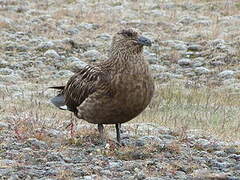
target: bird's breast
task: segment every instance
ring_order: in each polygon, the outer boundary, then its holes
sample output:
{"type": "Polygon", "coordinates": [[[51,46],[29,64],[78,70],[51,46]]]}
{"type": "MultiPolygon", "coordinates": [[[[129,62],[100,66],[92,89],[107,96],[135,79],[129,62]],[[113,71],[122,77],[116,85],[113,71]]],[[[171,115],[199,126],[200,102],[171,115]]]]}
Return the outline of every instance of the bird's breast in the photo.
{"type": "Polygon", "coordinates": [[[126,71],[120,74],[115,75],[114,80],[111,82],[114,82],[113,86],[115,90],[115,98],[118,99],[120,105],[122,109],[130,114],[132,114],[132,116],[136,116],[138,114],[143,111],[150,102],[153,95],[154,87],[153,80],[149,72],[148,67],[146,67],[134,72],[133,70],[129,71],[126,70],[126,71]]]}

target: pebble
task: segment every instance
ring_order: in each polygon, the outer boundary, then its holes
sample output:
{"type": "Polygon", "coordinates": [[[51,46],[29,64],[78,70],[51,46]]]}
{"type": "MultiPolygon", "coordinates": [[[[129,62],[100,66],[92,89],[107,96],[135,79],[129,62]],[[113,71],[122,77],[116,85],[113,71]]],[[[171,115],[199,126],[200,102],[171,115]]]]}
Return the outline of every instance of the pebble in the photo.
{"type": "Polygon", "coordinates": [[[197,75],[207,74],[211,72],[210,70],[204,67],[198,67],[193,70],[195,71],[197,75]]]}
{"type": "Polygon", "coordinates": [[[178,60],[178,64],[181,66],[188,66],[192,64],[192,60],[191,59],[187,59],[186,58],[178,60]]]}
{"type": "Polygon", "coordinates": [[[225,70],[221,72],[218,74],[219,77],[224,78],[232,78],[234,76],[235,72],[231,70],[225,70]]]}
{"type": "Polygon", "coordinates": [[[88,58],[89,58],[93,61],[99,60],[102,56],[102,54],[96,50],[90,50],[88,51],[87,51],[80,55],[83,57],[88,58]]]}
{"type": "Polygon", "coordinates": [[[47,50],[44,54],[44,56],[54,58],[56,59],[61,57],[59,55],[55,50],[51,49],[49,50],[47,50]]]}

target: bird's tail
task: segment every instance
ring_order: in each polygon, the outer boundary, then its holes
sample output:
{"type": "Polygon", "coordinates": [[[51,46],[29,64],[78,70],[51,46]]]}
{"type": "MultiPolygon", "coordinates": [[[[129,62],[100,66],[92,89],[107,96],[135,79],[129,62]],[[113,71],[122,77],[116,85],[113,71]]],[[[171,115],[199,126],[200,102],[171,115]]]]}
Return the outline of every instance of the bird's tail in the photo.
{"type": "Polygon", "coordinates": [[[53,89],[62,90],[66,87],[64,86],[54,86],[50,87],[47,87],[53,89]]]}
{"type": "Polygon", "coordinates": [[[64,86],[53,86],[55,87],[50,87],[48,88],[60,90],[59,94],[56,96],[50,99],[51,103],[55,105],[57,107],[62,110],[67,110],[67,105],[66,107],[64,96],[62,92],[64,90],[64,86]]]}

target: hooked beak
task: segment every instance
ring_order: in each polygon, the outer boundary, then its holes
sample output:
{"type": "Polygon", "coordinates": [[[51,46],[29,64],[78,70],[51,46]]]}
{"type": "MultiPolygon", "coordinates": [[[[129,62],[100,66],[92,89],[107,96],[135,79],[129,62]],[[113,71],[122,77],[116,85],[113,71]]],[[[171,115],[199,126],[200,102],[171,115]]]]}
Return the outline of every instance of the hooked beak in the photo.
{"type": "Polygon", "coordinates": [[[138,40],[137,41],[138,43],[144,46],[151,46],[152,43],[151,42],[149,39],[142,36],[139,36],[138,40]]]}

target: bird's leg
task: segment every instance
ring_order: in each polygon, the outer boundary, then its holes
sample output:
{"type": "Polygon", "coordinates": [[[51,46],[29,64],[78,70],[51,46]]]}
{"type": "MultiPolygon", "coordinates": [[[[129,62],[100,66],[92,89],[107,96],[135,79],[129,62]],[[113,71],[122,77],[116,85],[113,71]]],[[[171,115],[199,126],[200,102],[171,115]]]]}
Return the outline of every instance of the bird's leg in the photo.
{"type": "Polygon", "coordinates": [[[71,138],[73,138],[75,133],[75,129],[74,128],[75,124],[73,119],[70,120],[72,121],[68,124],[66,128],[70,127],[70,132],[71,138]]]}
{"type": "Polygon", "coordinates": [[[121,125],[122,124],[119,123],[115,124],[116,128],[117,140],[119,144],[121,144],[120,141],[121,141],[120,136],[120,129],[121,125]]]}
{"type": "Polygon", "coordinates": [[[120,122],[119,125],[120,133],[123,133],[122,126],[120,122]]]}
{"type": "Polygon", "coordinates": [[[103,137],[103,132],[104,128],[103,124],[98,124],[98,130],[100,134],[101,137],[103,137]]]}

